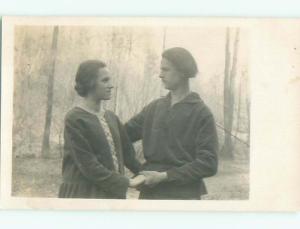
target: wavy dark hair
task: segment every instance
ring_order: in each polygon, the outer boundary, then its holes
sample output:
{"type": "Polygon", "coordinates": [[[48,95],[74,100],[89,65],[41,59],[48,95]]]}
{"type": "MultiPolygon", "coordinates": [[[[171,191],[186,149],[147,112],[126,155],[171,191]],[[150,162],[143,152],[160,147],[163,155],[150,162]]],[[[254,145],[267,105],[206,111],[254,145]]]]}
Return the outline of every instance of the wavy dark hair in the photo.
{"type": "Polygon", "coordinates": [[[104,62],[97,60],[88,60],[81,63],[78,68],[75,79],[75,89],[78,94],[82,97],[83,97],[87,96],[88,92],[92,89],[94,88],[96,80],[98,76],[98,70],[107,66],[104,62]]]}

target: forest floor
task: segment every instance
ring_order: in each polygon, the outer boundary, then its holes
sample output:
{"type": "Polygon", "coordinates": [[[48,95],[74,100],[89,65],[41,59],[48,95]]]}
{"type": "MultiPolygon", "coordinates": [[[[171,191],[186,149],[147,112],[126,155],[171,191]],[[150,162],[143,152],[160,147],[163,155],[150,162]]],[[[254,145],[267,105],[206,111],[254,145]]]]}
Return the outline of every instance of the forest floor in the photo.
{"type": "MultiPolygon", "coordinates": [[[[13,186],[12,193],[14,196],[25,197],[57,197],[59,186],[61,182],[61,158],[50,158],[46,159],[38,158],[28,158],[14,158],[13,167],[13,186]]],[[[218,173],[215,177],[207,178],[205,180],[209,194],[202,197],[202,199],[211,200],[239,200],[248,199],[249,187],[249,166],[247,161],[220,161],[219,166],[218,173]]],[[[138,197],[138,192],[134,190],[130,190],[128,193],[128,198],[134,199],[138,197]]]]}

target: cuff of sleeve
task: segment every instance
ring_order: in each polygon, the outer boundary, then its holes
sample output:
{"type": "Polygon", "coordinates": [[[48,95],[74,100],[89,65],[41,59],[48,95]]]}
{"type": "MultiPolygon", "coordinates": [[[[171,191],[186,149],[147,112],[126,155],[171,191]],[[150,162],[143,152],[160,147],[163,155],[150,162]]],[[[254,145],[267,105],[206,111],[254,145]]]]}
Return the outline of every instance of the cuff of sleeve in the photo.
{"type": "Polygon", "coordinates": [[[171,170],[166,171],[167,175],[167,180],[166,181],[170,182],[171,181],[175,181],[176,179],[176,171],[175,173],[174,169],[169,169],[171,170]]]}
{"type": "Polygon", "coordinates": [[[108,191],[112,193],[116,196],[117,199],[126,199],[126,195],[129,185],[129,179],[127,177],[117,174],[114,175],[119,177],[115,181],[110,187],[108,191]]]}
{"type": "Polygon", "coordinates": [[[140,172],[142,167],[140,163],[136,163],[133,170],[132,171],[136,177],[136,175],[139,175],[139,171],[140,172]]]}

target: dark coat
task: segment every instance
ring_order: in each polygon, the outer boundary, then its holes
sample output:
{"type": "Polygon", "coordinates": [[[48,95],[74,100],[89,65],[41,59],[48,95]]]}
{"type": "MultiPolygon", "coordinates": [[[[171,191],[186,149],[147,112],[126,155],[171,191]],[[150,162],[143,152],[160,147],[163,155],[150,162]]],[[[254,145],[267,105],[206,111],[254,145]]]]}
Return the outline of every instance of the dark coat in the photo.
{"type": "Polygon", "coordinates": [[[120,169],[120,173],[114,172],[114,166],[112,157],[108,143],[104,132],[96,115],[88,112],[78,107],[76,107],[67,113],[65,120],[64,139],[64,153],[62,170],[63,176],[63,182],[59,191],[59,197],[64,198],[109,198],[113,199],[120,198],[126,198],[126,193],[129,183],[129,179],[124,176],[124,163],[133,173],[137,173],[140,169],[140,164],[135,158],[135,152],[124,128],[115,114],[109,111],[104,114],[111,132],[115,145],[120,169]]]}
{"type": "Polygon", "coordinates": [[[140,198],[148,199],[199,199],[201,195],[207,193],[203,178],[215,175],[217,171],[217,161],[218,141],[215,123],[212,113],[200,98],[197,93],[190,93],[187,97],[175,105],[171,106],[171,99],[170,94],[165,97],[155,100],[147,106],[137,115],[130,120],[125,126],[129,136],[133,142],[142,139],[144,155],[146,162],[143,166],[142,170],[166,171],[168,176],[168,180],[152,188],[144,186],[141,190],[140,198]]]}

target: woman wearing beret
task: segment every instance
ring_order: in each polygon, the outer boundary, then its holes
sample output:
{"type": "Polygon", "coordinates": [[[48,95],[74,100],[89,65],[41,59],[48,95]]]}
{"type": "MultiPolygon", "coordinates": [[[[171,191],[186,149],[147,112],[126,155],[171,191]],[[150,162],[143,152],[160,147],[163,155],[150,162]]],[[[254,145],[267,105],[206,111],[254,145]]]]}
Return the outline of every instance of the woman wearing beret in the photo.
{"type": "Polygon", "coordinates": [[[124,174],[124,165],[136,175],[140,170],[140,163],[136,160],[134,149],[123,126],[117,116],[112,112],[107,110],[103,110],[101,106],[101,101],[110,99],[112,87],[111,78],[104,62],[96,60],[89,60],[80,64],[76,76],[76,84],[75,89],[82,98],[82,102],[68,112],[65,118],[64,141],[64,153],[62,169],[63,181],[59,190],[59,198],[90,198],[113,199],[125,199],[128,187],[135,187],[144,182],[144,176],[139,175],[132,179],[127,178],[124,174]]]}
{"type": "Polygon", "coordinates": [[[197,65],[192,55],[186,49],[179,47],[176,47],[165,50],[162,55],[160,78],[165,87],[171,92],[166,96],[153,101],[125,125],[132,142],[142,139],[143,143],[143,151],[146,162],[143,166],[141,174],[145,175],[146,179],[140,194],[140,199],[200,199],[202,194],[207,194],[203,178],[215,175],[217,171],[218,160],[217,156],[218,148],[218,140],[214,118],[211,112],[204,102],[197,93],[190,91],[189,82],[189,78],[197,76],[197,65]]]}

